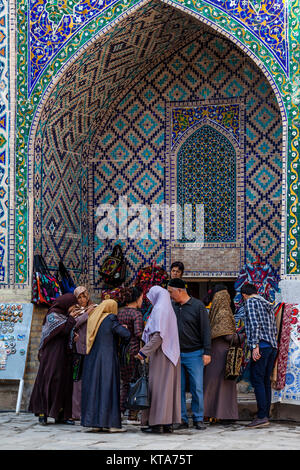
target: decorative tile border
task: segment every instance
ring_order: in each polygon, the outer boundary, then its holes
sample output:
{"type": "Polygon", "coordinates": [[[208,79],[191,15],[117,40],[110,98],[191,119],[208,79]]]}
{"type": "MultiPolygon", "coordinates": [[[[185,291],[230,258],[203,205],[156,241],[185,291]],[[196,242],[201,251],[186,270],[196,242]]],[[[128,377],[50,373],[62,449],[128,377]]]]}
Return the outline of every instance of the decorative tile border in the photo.
{"type": "Polygon", "coordinates": [[[9,222],[10,190],[9,181],[10,173],[9,139],[10,131],[10,107],[9,98],[10,94],[9,85],[9,78],[10,74],[9,69],[9,4],[7,0],[1,0],[0,5],[0,286],[4,287],[9,284],[9,222]]]}
{"type": "MultiPolygon", "coordinates": [[[[60,4],[56,1],[36,0],[30,3],[29,17],[30,27],[28,50],[28,89],[30,94],[38,80],[49,63],[53,60],[66,43],[81,29],[89,22],[95,19],[102,13],[117,3],[117,0],[107,0],[100,2],[92,2],[85,0],[71,0],[60,4]]],[[[241,26],[252,32],[256,39],[262,43],[275,58],[287,74],[288,67],[287,10],[286,3],[282,0],[276,0],[276,2],[239,0],[208,0],[207,3],[217,8],[236,20],[241,26]]],[[[196,9],[200,8],[201,3],[195,0],[186,2],[182,1],[177,4],[185,4],[188,9],[193,5],[196,9]]],[[[124,4],[128,3],[124,0],[124,4]]]]}

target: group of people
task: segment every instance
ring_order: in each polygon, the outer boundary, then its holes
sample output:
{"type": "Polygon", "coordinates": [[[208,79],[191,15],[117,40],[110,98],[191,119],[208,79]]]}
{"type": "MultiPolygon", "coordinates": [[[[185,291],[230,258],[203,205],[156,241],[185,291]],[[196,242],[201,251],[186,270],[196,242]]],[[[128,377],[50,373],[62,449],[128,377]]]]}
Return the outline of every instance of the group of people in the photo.
{"type": "MultiPolygon", "coordinates": [[[[140,310],[143,300],[143,291],[137,286],[129,288],[126,306],[119,308],[116,300],[106,299],[98,305],[93,303],[86,288],[82,286],[77,287],[72,294],[65,294],[57,298],[45,316],[39,350],[39,368],[30,399],[29,410],[38,416],[40,424],[47,424],[47,417],[54,418],[56,423],[74,424],[75,420],[80,420],[82,426],[98,432],[122,432],[124,423],[141,424],[141,430],[146,433],[169,433],[176,429],[186,429],[190,426],[186,403],[186,391],[192,395],[191,408],[193,425],[196,430],[206,429],[205,421],[210,418],[220,421],[234,421],[238,419],[238,411],[236,381],[225,379],[225,363],[229,345],[243,339],[238,337],[229,293],[225,285],[217,284],[211,293],[209,311],[202,301],[191,296],[183,279],[184,265],[176,261],[171,267],[171,275],[167,287],[153,286],[146,295],[152,306],[151,314],[145,324],[140,310]],[[139,365],[144,361],[148,364],[150,407],[142,411],[139,421],[138,412],[130,411],[125,422],[126,404],[130,382],[139,376],[139,365]]],[[[248,427],[265,426],[269,424],[269,416],[271,401],[271,384],[270,377],[277,352],[276,325],[271,304],[257,294],[255,286],[248,284],[243,286],[245,332],[248,346],[252,351],[250,370],[259,412],[248,427]]]]}

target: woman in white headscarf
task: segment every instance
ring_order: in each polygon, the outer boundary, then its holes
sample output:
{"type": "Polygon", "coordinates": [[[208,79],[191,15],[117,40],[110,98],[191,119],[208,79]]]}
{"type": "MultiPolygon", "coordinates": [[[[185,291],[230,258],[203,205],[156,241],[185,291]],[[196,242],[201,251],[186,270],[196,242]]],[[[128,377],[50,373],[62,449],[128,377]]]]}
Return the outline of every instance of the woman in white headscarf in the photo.
{"type": "Polygon", "coordinates": [[[168,291],[159,286],[154,286],[150,290],[147,296],[153,306],[151,314],[146,324],[142,338],[145,344],[139,352],[137,356],[141,361],[149,357],[149,386],[151,405],[149,409],[142,412],[142,425],[148,424],[148,427],[142,429],[143,432],[155,433],[172,432],[173,428],[173,424],[181,422],[181,388],[180,379],[181,375],[180,360],[180,351],[177,321],[171,302],[168,291]]]}

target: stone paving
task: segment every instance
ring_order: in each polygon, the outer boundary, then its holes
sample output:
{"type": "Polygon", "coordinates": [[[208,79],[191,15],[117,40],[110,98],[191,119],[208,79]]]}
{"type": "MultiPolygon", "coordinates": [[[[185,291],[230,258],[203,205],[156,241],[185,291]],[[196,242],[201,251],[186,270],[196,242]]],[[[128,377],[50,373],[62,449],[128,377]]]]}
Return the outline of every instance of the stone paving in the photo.
{"type": "Polygon", "coordinates": [[[78,422],[73,426],[56,424],[50,418],[48,426],[42,426],[37,422],[37,418],[31,414],[27,413],[1,412],[0,417],[0,450],[101,450],[112,451],[169,450],[175,452],[189,450],[300,450],[300,423],[274,421],[266,428],[246,429],[247,421],[239,421],[233,424],[227,425],[216,424],[207,426],[207,430],[199,431],[192,429],[176,431],[172,434],[156,435],[146,435],[141,432],[139,426],[125,425],[126,432],[113,434],[105,433],[91,433],[89,428],[82,428],[78,422]]]}

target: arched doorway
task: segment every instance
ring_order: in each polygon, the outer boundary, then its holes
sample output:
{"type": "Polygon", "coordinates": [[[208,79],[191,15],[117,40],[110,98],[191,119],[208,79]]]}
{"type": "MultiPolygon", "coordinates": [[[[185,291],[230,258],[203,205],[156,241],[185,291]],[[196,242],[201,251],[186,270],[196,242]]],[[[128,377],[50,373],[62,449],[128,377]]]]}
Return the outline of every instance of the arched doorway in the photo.
{"type": "MultiPolygon", "coordinates": [[[[238,136],[244,175],[250,184],[238,187],[246,202],[236,215],[242,228],[238,240],[232,240],[233,248],[238,250],[239,266],[246,260],[254,260],[257,254],[271,258],[275,269],[280,270],[282,154],[282,128],[280,112],[274,93],[262,72],[237,46],[195,19],[169,6],[156,2],[151,2],[96,41],[67,69],[41,108],[39,121],[32,138],[35,163],[34,188],[34,249],[43,253],[53,270],[61,257],[79,282],[88,283],[93,290],[99,290],[98,267],[103,257],[113,247],[95,237],[95,207],[104,202],[116,204],[119,196],[125,194],[130,197],[129,203],[141,202],[147,204],[167,201],[177,183],[168,167],[171,157],[167,146],[172,133],[169,109],[171,103],[182,109],[198,108],[209,113],[210,120],[216,109],[222,115],[222,106],[236,106],[238,118],[231,123],[223,112],[223,121],[216,116],[213,121],[238,136]]],[[[150,239],[137,242],[123,243],[128,260],[130,282],[140,264],[147,264],[154,258],[167,267],[176,254],[166,241],[156,242],[150,239]]],[[[216,268],[212,270],[190,269],[191,277],[199,276],[199,270],[213,276],[223,276],[225,272],[216,268]]],[[[230,275],[236,275],[237,268],[230,275]]]]}

